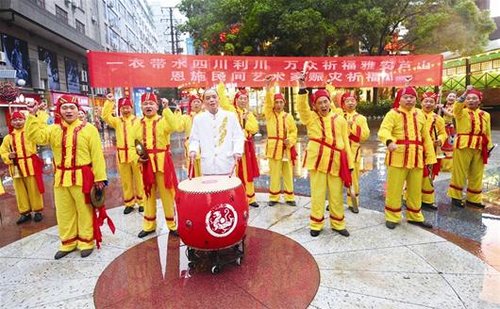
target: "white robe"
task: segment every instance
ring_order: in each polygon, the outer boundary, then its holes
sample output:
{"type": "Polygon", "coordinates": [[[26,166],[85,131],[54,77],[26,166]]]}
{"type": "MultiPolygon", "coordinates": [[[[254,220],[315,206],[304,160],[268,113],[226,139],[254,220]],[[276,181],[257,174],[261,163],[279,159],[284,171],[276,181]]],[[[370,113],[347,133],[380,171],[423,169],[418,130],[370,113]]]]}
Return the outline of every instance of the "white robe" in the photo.
{"type": "Polygon", "coordinates": [[[191,133],[189,139],[189,153],[200,150],[201,158],[201,170],[203,175],[227,175],[231,172],[235,162],[233,156],[235,154],[242,154],[244,150],[244,134],[236,116],[233,112],[226,111],[219,108],[215,115],[207,111],[202,112],[193,118],[193,123],[191,133]]]}

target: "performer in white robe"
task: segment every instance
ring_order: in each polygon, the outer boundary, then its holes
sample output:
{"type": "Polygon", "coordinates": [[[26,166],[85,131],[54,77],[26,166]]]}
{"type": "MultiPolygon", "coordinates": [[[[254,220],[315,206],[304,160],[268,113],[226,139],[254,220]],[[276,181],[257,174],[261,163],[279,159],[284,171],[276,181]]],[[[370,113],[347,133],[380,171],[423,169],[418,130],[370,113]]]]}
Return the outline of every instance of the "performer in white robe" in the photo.
{"type": "Polygon", "coordinates": [[[205,111],[193,118],[193,124],[189,140],[189,153],[192,160],[196,158],[197,151],[200,149],[201,159],[201,167],[202,175],[227,175],[233,172],[234,166],[241,157],[244,150],[244,135],[242,130],[234,113],[223,110],[219,107],[219,99],[215,89],[209,89],[204,92],[203,99],[205,106],[205,111]]]}

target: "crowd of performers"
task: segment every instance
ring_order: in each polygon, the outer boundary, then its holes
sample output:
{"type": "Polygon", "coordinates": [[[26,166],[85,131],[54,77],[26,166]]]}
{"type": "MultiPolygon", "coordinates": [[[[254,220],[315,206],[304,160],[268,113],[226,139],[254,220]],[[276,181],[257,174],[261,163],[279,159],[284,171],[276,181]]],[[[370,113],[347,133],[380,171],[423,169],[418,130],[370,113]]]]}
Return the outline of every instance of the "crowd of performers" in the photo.
{"type": "MultiPolygon", "coordinates": [[[[236,173],[244,185],[249,206],[260,207],[255,198],[254,179],[260,175],[253,139],[258,130],[257,118],[248,108],[249,93],[240,88],[232,100],[227,97],[225,85],[219,84],[216,88],[208,89],[201,96],[191,95],[186,115],[169,110],[166,98],[159,100],[154,93],[146,93],[141,98],[142,118],[135,117],[130,98],[119,98],[115,117],[115,98],[109,94],[102,110],[102,119],[116,131],[116,154],[125,207],[124,214],[132,213],[136,205],[143,214],[143,225],[138,237],[144,237],[156,231],[156,197],[160,197],[169,231],[176,236],[174,199],[178,183],[170,149],[170,135],[174,132],[185,132],[185,154],[190,177],[236,173]],[[137,140],[145,147],[146,155],[138,154],[136,147],[137,140]],[[162,114],[158,113],[160,103],[165,107],[162,114]]],[[[490,115],[479,108],[483,93],[470,87],[459,97],[449,94],[444,105],[438,104],[438,94],[426,91],[419,99],[415,88],[408,86],[398,90],[394,107],[385,115],[378,132],[378,139],[386,146],[387,188],[385,203],[386,228],[394,229],[402,219],[402,195],[405,200],[407,222],[427,228],[433,228],[424,218],[421,207],[436,208],[433,179],[440,169],[453,171],[447,195],[455,207],[484,207],[481,196],[483,171],[493,145],[491,140],[490,115]],[[421,108],[416,108],[417,98],[421,103],[421,108]]],[[[325,226],[325,207],[329,213],[330,228],[341,235],[350,236],[345,223],[343,192],[347,192],[348,209],[358,214],[361,145],[370,135],[366,118],[355,111],[358,99],[355,92],[347,91],[341,96],[340,107],[332,99],[332,85],[309,93],[304,80],[300,80],[296,103],[299,120],[306,127],[308,142],[302,163],[296,161],[297,126],[294,117],[283,109],[287,105],[284,95],[275,91],[268,80],[263,110],[267,131],[265,155],[269,163],[270,184],[267,206],[276,206],[282,196],[288,206],[296,206],[293,181],[293,164],[301,164],[308,170],[311,190],[310,235],[316,238],[325,226]]],[[[76,96],[64,95],[57,101],[56,114],[61,120],[49,126],[43,104],[27,106],[29,114],[14,112],[11,116],[12,133],[5,137],[0,148],[0,155],[12,175],[20,216],[17,225],[32,220],[43,220],[43,164],[37,155],[37,145],[50,145],[54,158],[54,193],[60,243],[55,259],[60,259],[78,248],[83,258],[91,254],[95,244],[99,245],[101,220],[96,220],[95,211],[88,201],[91,189],[103,190],[107,180],[104,156],[98,130],[91,124],[79,118],[80,105],[76,96]]]]}

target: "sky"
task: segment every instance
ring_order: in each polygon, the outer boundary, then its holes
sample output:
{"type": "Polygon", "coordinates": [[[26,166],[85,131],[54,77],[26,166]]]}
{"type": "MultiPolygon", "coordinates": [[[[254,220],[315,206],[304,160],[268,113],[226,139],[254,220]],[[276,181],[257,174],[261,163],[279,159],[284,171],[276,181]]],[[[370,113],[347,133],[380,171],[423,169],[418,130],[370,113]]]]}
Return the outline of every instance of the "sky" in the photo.
{"type": "Polygon", "coordinates": [[[493,17],[500,16],[500,0],[490,0],[490,7],[491,17],[493,17]]]}

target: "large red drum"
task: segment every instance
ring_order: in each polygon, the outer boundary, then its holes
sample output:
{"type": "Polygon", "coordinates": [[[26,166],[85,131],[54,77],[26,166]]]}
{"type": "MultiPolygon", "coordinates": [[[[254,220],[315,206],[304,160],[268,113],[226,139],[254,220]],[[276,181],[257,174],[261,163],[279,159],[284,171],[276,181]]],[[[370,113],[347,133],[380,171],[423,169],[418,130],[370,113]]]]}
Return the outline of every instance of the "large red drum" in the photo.
{"type": "Polygon", "coordinates": [[[181,239],[188,247],[200,250],[217,250],[227,248],[240,243],[245,235],[249,213],[249,209],[244,187],[238,177],[220,176],[203,176],[186,180],[179,183],[176,201],[178,224],[178,232],[181,239]]]}
{"type": "Polygon", "coordinates": [[[445,142],[441,148],[442,151],[447,152],[452,152],[453,150],[453,146],[456,134],[456,130],[453,124],[451,123],[448,124],[447,123],[445,129],[448,137],[445,142]]]}

